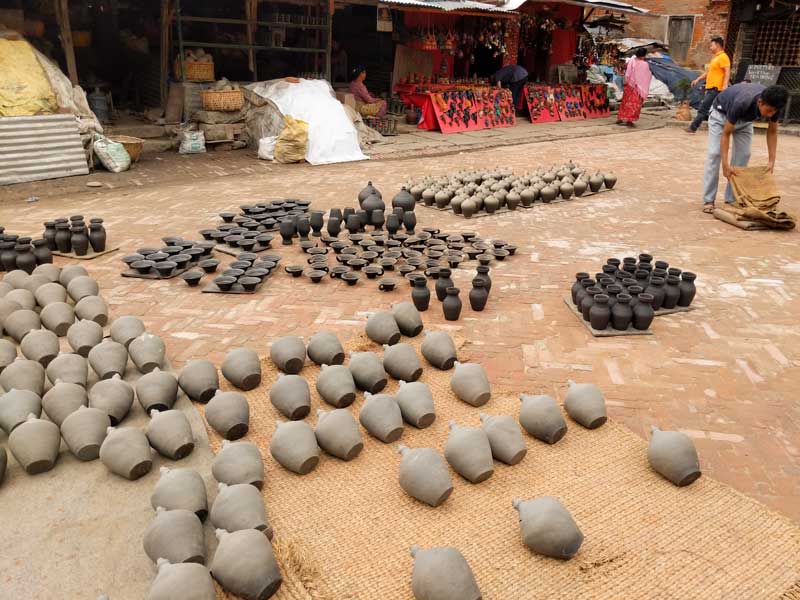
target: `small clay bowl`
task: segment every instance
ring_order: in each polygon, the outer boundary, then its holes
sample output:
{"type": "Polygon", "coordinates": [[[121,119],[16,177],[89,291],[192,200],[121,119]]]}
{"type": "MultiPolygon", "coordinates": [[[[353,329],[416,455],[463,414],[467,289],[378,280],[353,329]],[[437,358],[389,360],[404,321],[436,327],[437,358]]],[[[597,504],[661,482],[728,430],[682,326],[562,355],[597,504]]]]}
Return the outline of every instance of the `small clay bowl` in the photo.
{"type": "Polygon", "coordinates": [[[211,240],[215,242],[216,244],[220,244],[224,243],[224,238],[230,234],[226,231],[217,230],[211,236],[211,240]]]}
{"type": "Polygon", "coordinates": [[[413,257],[406,260],[406,264],[412,266],[416,268],[418,268],[423,265],[424,261],[422,258],[418,257],[413,257]]]}
{"type": "Polygon", "coordinates": [[[155,264],[154,267],[158,273],[162,277],[166,277],[171,275],[177,267],[177,263],[173,261],[169,261],[165,260],[155,264]]]}
{"type": "Polygon", "coordinates": [[[219,260],[215,259],[206,259],[198,263],[198,266],[202,268],[206,273],[212,273],[216,271],[219,264],[219,260]]]}
{"type": "Polygon", "coordinates": [[[440,267],[436,266],[438,267],[431,267],[425,270],[424,273],[426,277],[431,278],[438,278],[438,276],[440,272],[440,267]]]}
{"type": "Polygon", "coordinates": [[[238,283],[247,291],[254,291],[258,285],[260,285],[262,281],[260,278],[254,277],[249,277],[245,276],[238,279],[238,283]]]}
{"type": "Polygon", "coordinates": [[[244,274],[244,270],[235,268],[227,268],[222,273],[223,276],[227,276],[237,278],[244,274]]]}
{"type": "Polygon", "coordinates": [[[314,283],[319,283],[324,277],[326,273],[323,271],[314,269],[310,269],[305,271],[305,275],[314,283]]]}
{"type": "Polygon", "coordinates": [[[477,237],[477,233],[473,231],[463,231],[461,234],[464,240],[470,241],[477,237]]]}
{"type": "Polygon", "coordinates": [[[410,265],[402,265],[398,267],[397,266],[397,271],[401,273],[404,276],[410,273],[415,271],[416,269],[414,266],[410,265]]]}
{"type": "Polygon", "coordinates": [[[239,248],[246,251],[252,250],[256,246],[257,242],[253,239],[241,239],[238,243],[239,248]]]}
{"type": "Polygon", "coordinates": [[[350,267],[341,265],[340,266],[336,266],[330,269],[330,274],[331,278],[341,278],[342,275],[351,271],[350,267]]]}
{"type": "Polygon", "coordinates": [[[392,258],[397,259],[402,257],[402,252],[399,250],[394,249],[396,250],[391,250],[384,253],[383,258],[392,258]]]}
{"type": "Polygon", "coordinates": [[[347,265],[351,267],[355,270],[360,270],[368,264],[366,260],[359,258],[354,258],[347,261],[347,265]]]}
{"type": "Polygon", "coordinates": [[[167,236],[161,238],[165,245],[170,246],[176,245],[176,243],[182,239],[182,238],[174,236],[167,236]]]}
{"type": "Polygon", "coordinates": [[[391,258],[383,258],[378,261],[378,263],[384,270],[389,271],[393,271],[397,262],[397,259],[391,258]]]}
{"type": "Polygon", "coordinates": [[[238,242],[244,239],[241,235],[229,235],[224,238],[224,240],[230,247],[237,248],[238,246],[238,242]]]}
{"type": "Polygon", "coordinates": [[[349,260],[353,260],[352,255],[348,255],[340,254],[341,255],[336,255],[336,261],[341,264],[346,265],[349,260]]]}
{"type": "Polygon", "coordinates": [[[273,234],[265,233],[259,233],[254,239],[260,246],[265,247],[271,247],[271,242],[274,238],[273,234]]]}
{"type": "Polygon", "coordinates": [[[310,268],[314,270],[319,270],[325,272],[326,274],[329,272],[329,268],[327,264],[325,263],[310,263],[310,268]]]}
{"type": "Polygon", "coordinates": [[[156,252],[146,255],[145,258],[146,260],[150,260],[154,262],[158,262],[166,260],[170,257],[168,254],[161,252],[156,252]]]}
{"type": "Polygon", "coordinates": [[[130,264],[129,266],[134,269],[141,274],[148,274],[156,263],[150,260],[139,260],[130,264]]]}
{"type": "Polygon", "coordinates": [[[200,230],[200,232],[204,239],[208,240],[212,240],[212,235],[218,230],[214,229],[202,229],[204,230],[200,230]]]}
{"type": "Polygon", "coordinates": [[[253,268],[262,268],[267,270],[271,272],[275,269],[277,265],[275,262],[263,260],[258,260],[253,263],[253,268]]]}
{"type": "Polygon", "coordinates": [[[358,241],[358,246],[365,250],[376,243],[372,240],[363,240],[359,242],[358,241]]]}
{"type": "Polygon", "coordinates": [[[221,212],[223,213],[219,213],[219,215],[223,220],[226,223],[231,223],[236,216],[237,216],[236,213],[230,212],[221,212]]]}
{"type": "Polygon", "coordinates": [[[371,262],[375,261],[378,257],[378,253],[370,251],[366,251],[361,254],[361,258],[371,263],[371,262]]]}
{"type": "Polygon", "coordinates": [[[359,234],[351,234],[347,237],[354,243],[357,243],[363,240],[365,236],[363,234],[357,233],[359,234]]]}
{"type": "Polygon", "coordinates": [[[296,278],[302,276],[304,267],[300,265],[287,265],[284,269],[287,273],[296,278]]]}
{"type": "Polygon", "coordinates": [[[304,252],[306,253],[310,250],[316,246],[315,242],[309,241],[301,241],[299,244],[300,249],[304,252]]]}
{"type": "Polygon", "coordinates": [[[380,266],[374,265],[369,265],[364,268],[363,271],[369,279],[374,279],[383,274],[384,270],[380,266]]]}
{"type": "Polygon", "coordinates": [[[469,260],[475,260],[482,252],[481,250],[474,248],[466,248],[464,253],[468,256],[469,260]]]}
{"type": "Polygon", "coordinates": [[[507,244],[504,248],[511,256],[515,255],[515,254],[517,250],[517,246],[512,244],[507,244]]]}
{"type": "Polygon", "coordinates": [[[236,260],[229,265],[229,268],[246,270],[252,267],[252,261],[246,260],[236,260]]]}
{"type": "Polygon", "coordinates": [[[237,225],[233,223],[225,223],[217,226],[217,230],[220,231],[229,231],[237,227],[237,225]]]}
{"type": "Polygon", "coordinates": [[[349,255],[352,257],[353,255],[357,255],[359,251],[356,247],[350,247],[344,248],[341,253],[345,255],[349,255]]]}
{"type": "Polygon", "coordinates": [[[203,273],[198,271],[187,271],[180,276],[186,282],[189,287],[196,287],[199,283],[203,276],[203,273]]]}
{"type": "Polygon", "coordinates": [[[179,247],[183,250],[193,247],[195,243],[194,241],[186,240],[182,240],[182,239],[178,241],[175,245],[179,247]]]}
{"type": "Polygon", "coordinates": [[[316,247],[309,249],[307,253],[313,256],[323,256],[328,254],[329,250],[328,248],[316,247]]]}
{"type": "Polygon", "coordinates": [[[183,253],[183,248],[177,245],[176,241],[176,245],[163,247],[158,251],[168,255],[172,256],[183,253]]]}
{"type": "Polygon", "coordinates": [[[410,283],[413,286],[415,280],[420,279],[426,280],[424,279],[426,279],[424,275],[418,272],[414,272],[412,273],[408,273],[405,277],[410,283]]]}
{"type": "Polygon", "coordinates": [[[385,246],[386,247],[393,248],[397,248],[401,246],[402,242],[398,239],[400,236],[405,234],[398,234],[394,237],[397,239],[391,239],[386,241],[385,246]]]}
{"type": "Polygon", "coordinates": [[[428,227],[424,227],[423,230],[424,233],[430,234],[430,237],[434,235],[439,234],[440,230],[437,228],[428,227]]]}
{"type": "Polygon", "coordinates": [[[384,278],[378,281],[378,287],[380,291],[386,292],[390,292],[394,290],[397,284],[396,280],[392,278],[384,278]]]}
{"type": "Polygon", "coordinates": [[[508,256],[509,256],[509,252],[508,251],[501,248],[499,249],[495,249],[493,253],[494,256],[497,260],[502,261],[508,256]]]}
{"type": "Polygon", "coordinates": [[[447,261],[451,269],[456,269],[461,262],[463,262],[463,257],[452,255],[454,256],[449,256],[447,257],[447,261]]]}
{"type": "Polygon", "coordinates": [[[281,260],[281,256],[276,254],[268,254],[261,256],[262,260],[267,261],[273,262],[277,265],[280,261],[281,260]]]}
{"type": "Polygon", "coordinates": [[[204,248],[195,247],[183,250],[183,254],[189,255],[191,258],[191,262],[197,262],[204,253],[205,252],[204,248]]]}
{"type": "Polygon", "coordinates": [[[271,272],[267,269],[263,268],[252,268],[245,271],[245,276],[258,278],[263,281],[269,274],[271,272]]]}
{"type": "Polygon", "coordinates": [[[188,265],[191,260],[192,256],[185,254],[178,254],[171,258],[172,262],[176,263],[178,269],[185,269],[188,265]]]}
{"type": "Polygon", "coordinates": [[[490,264],[494,259],[494,255],[485,253],[480,255],[477,258],[480,264],[486,266],[490,264]]]}
{"type": "Polygon", "coordinates": [[[254,233],[254,235],[257,235],[257,230],[260,226],[259,222],[253,220],[247,221],[241,224],[244,228],[248,229],[248,233],[254,233]]]}
{"type": "Polygon", "coordinates": [[[236,278],[228,276],[219,276],[214,279],[214,282],[221,291],[229,291],[232,287],[235,282],[236,282],[236,278]]]}
{"type": "Polygon", "coordinates": [[[349,272],[341,275],[341,279],[343,280],[350,286],[356,285],[360,278],[360,274],[353,272],[349,272]]]}
{"type": "Polygon", "coordinates": [[[239,207],[243,213],[248,214],[256,206],[252,205],[240,205],[239,207]]]}
{"type": "Polygon", "coordinates": [[[247,261],[252,262],[258,259],[258,255],[252,252],[241,252],[237,257],[237,261],[247,261]]]}
{"type": "Polygon", "coordinates": [[[346,247],[347,249],[347,244],[341,241],[334,241],[329,244],[332,249],[333,249],[335,254],[340,254],[346,247]]]}
{"type": "Polygon", "coordinates": [[[146,257],[147,255],[152,254],[158,252],[158,248],[141,248],[136,250],[136,253],[146,257]]]}
{"type": "Polygon", "coordinates": [[[122,260],[126,265],[130,266],[134,263],[146,259],[143,255],[137,253],[135,254],[128,255],[122,258],[122,260]]]}
{"type": "Polygon", "coordinates": [[[507,245],[507,242],[503,240],[493,240],[492,243],[494,247],[498,249],[502,248],[507,245]]]}

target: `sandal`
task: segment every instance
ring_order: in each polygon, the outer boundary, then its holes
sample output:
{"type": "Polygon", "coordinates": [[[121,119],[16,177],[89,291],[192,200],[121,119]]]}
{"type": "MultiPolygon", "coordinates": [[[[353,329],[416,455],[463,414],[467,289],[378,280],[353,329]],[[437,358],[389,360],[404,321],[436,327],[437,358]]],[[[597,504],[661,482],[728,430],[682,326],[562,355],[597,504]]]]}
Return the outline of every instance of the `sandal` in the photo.
{"type": "Polygon", "coordinates": [[[702,212],[708,214],[713,214],[715,208],[713,203],[710,203],[703,206],[702,212]]]}

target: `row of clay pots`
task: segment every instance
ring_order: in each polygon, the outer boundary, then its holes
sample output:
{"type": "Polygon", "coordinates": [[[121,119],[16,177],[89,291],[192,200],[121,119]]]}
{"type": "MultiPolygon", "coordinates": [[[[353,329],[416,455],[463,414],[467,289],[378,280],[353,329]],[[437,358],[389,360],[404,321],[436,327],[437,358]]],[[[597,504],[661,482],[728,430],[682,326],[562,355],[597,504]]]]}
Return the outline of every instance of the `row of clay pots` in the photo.
{"type": "Polygon", "coordinates": [[[127,266],[128,270],[135,271],[141,276],[150,275],[165,278],[170,277],[177,273],[181,273],[192,267],[198,266],[206,270],[214,271],[219,262],[212,258],[215,244],[211,242],[198,242],[189,240],[176,236],[166,236],[161,239],[166,245],[160,248],[150,247],[138,248],[135,253],[123,257],[122,262],[127,266]]]}
{"type": "Polygon", "coordinates": [[[49,264],[53,262],[51,250],[46,239],[34,239],[14,234],[5,233],[4,228],[0,226],[0,272],[5,271],[22,270],[30,275],[38,265],[49,264]]]}
{"type": "Polygon", "coordinates": [[[44,246],[50,251],[57,251],[64,254],[73,253],[77,256],[86,256],[90,249],[97,254],[106,250],[107,234],[102,218],[91,218],[88,228],[82,215],[76,215],[69,218],[58,218],[44,223],[42,238],[45,242],[44,246]]]}

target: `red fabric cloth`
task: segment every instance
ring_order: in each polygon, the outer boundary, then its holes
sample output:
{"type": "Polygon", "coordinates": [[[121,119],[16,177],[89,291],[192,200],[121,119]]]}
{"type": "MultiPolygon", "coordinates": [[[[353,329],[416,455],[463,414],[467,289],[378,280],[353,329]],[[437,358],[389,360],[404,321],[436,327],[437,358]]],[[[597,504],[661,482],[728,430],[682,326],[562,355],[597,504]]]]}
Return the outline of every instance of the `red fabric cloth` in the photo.
{"type": "Polygon", "coordinates": [[[624,88],[623,98],[620,107],[618,115],[618,119],[625,122],[636,122],[640,117],[640,112],[644,100],[640,95],[636,89],[626,84],[624,88]]]}

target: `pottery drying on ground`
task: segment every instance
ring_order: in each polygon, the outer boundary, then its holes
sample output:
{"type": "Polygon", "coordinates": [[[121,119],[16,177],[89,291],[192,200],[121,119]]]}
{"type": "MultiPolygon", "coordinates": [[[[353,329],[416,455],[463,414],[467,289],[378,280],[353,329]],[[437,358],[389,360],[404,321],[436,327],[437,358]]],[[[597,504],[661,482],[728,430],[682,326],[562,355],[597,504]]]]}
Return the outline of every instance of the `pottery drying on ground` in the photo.
{"type": "Polygon", "coordinates": [[[474,576],[465,558],[456,548],[450,547],[431,548],[424,550],[415,545],[411,549],[411,555],[414,559],[411,585],[415,600],[481,600],[482,596],[474,576]]]}
{"type": "Polygon", "coordinates": [[[103,339],[103,330],[101,326],[93,321],[87,320],[75,321],[67,330],[67,339],[74,352],[84,357],[87,357],[92,348],[100,344],[103,339]]]}
{"type": "Polygon", "coordinates": [[[121,428],[109,428],[108,433],[100,449],[100,459],[109,471],[130,480],[136,480],[149,472],[152,467],[152,451],[145,433],[139,429],[128,427],[121,428]]]}
{"type": "Polygon", "coordinates": [[[82,299],[89,296],[99,296],[99,287],[97,281],[90,277],[89,276],[81,275],[70,280],[66,287],[70,297],[77,303],[82,299]]]}
{"type": "Polygon", "coordinates": [[[71,264],[62,268],[59,277],[59,281],[64,287],[68,287],[72,280],[78,277],[85,276],[89,276],[87,271],[83,266],[76,264],[71,264]]]}
{"type": "Polygon", "coordinates": [[[313,362],[319,365],[339,365],[343,364],[345,357],[344,351],[338,338],[335,333],[322,331],[316,334],[310,338],[307,350],[308,356],[313,362]]]}
{"type": "Polygon", "coordinates": [[[264,475],[264,467],[260,451],[253,443],[244,441],[232,442],[225,440],[220,451],[213,460],[212,467],[212,474],[217,481],[229,485],[243,483],[250,484],[259,489],[263,487],[264,475]]]}
{"type": "Polygon", "coordinates": [[[123,345],[111,340],[106,340],[90,350],[88,357],[89,364],[97,375],[100,380],[110,379],[116,375],[124,376],[128,361],[128,353],[126,349],[123,345]]]}
{"type": "Polygon", "coordinates": [[[247,529],[253,529],[263,532],[266,537],[271,540],[273,536],[273,532],[267,517],[263,497],[260,491],[250,484],[237,484],[229,486],[223,483],[218,483],[218,493],[210,510],[210,519],[215,528],[232,532],[247,529]]]}
{"type": "Polygon", "coordinates": [[[8,434],[9,434],[18,426],[27,420],[28,416],[32,414],[37,418],[41,416],[42,409],[41,398],[36,394],[29,390],[24,390],[12,389],[0,397],[0,428],[8,434]]]}
{"type": "Polygon", "coordinates": [[[90,461],[99,458],[100,448],[106,436],[111,423],[107,413],[99,409],[80,406],[77,410],[68,415],[61,424],[61,435],[72,453],[81,461],[90,461]]]}
{"type": "Polygon", "coordinates": [[[681,487],[689,485],[698,479],[701,475],[698,456],[693,442],[686,434],[676,431],[663,431],[654,427],[647,453],[649,464],[655,471],[674,484],[681,487]]]}
{"type": "Polygon", "coordinates": [[[85,358],[77,354],[68,353],[59,355],[49,363],[46,369],[47,378],[54,384],[58,381],[77,384],[85,388],[88,381],[88,362],[85,358]]]}
{"type": "Polygon", "coordinates": [[[305,362],[306,354],[306,349],[302,338],[294,336],[286,336],[275,341],[270,348],[270,355],[271,359],[277,368],[287,374],[296,374],[301,371],[305,362]]]}
{"type": "Polygon", "coordinates": [[[285,468],[300,475],[309,474],[319,463],[320,452],[314,432],[308,424],[302,421],[290,421],[288,422],[276,422],[276,429],[272,436],[270,443],[270,452],[274,459],[285,468]]]}
{"type": "Polygon", "coordinates": [[[341,365],[323,365],[316,382],[316,389],[324,401],[337,408],[343,408],[349,406],[354,402],[356,394],[356,385],[351,371],[348,367],[341,365]]]}
{"type": "Polygon", "coordinates": [[[395,396],[395,400],[400,408],[404,421],[419,429],[427,428],[435,421],[435,413],[434,400],[430,389],[427,384],[420,382],[406,382],[401,379],[398,391],[395,396]]]}
{"type": "Polygon", "coordinates": [[[383,390],[387,383],[387,375],[385,371],[381,360],[378,355],[372,352],[351,352],[348,367],[350,370],[356,385],[360,389],[371,393],[376,394],[383,390]]]}
{"type": "Polygon", "coordinates": [[[98,296],[86,296],[77,302],[74,309],[77,318],[82,319],[90,320],[95,322],[104,327],[108,322],[108,307],[104,300],[98,296]]]}
{"type": "Polygon", "coordinates": [[[0,373],[17,358],[17,348],[15,344],[7,340],[0,338],[0,373]]]}
{"type": "Polygon", "coordinates": [[[182,509],[167,510],[162,507],[158,507],[155,515],[144,534],[143,545],[145,552],[152,561],[157,562],[161,557],[173,563],[195,563],[204,564],[206,551],[202,523],[194,512],[182,509]]]}
{"type": "Polygon", "coordinates": [[[23,339],[20,345],[20,350],[25,358],[39,362],[42,366],[46,367],[59,354],[60,348],[58,336],[53,332],[45,330],[33,330],[23,339]]]}
{"type": "Polygon", "coordinates": [[[34,296],[38,305],[44,307],[53,303],[64,303],[67,299],[67,292],[65,288],[59,284],[50,282],[42,285],[37,288],[34,293],[34,296]]]}
{"type": "Polygon", "coordinates": [[[408,337],[415,337],[423,331],[424,326],[418,310],[411,302],[403,302],[392,306],[392,314],[401,333],[408,337]]]}
{"type": "Polygon", "coordinates": [[[162,507],[168,510],[182,509],[190,511],[197,515],[200,521],[204,521],[208,513],[207,491],[202,477],[196,470],[181,468],[172,469],[165,467],[160,468],[160,477],[151,496],[151,506],[155,509],[162,507]]]}
{"type": "Polygon", "coordinates": [[[20,343],[23,339],[30,331],[39,329],[41,325],[40,317],[35,310],[23,309],[12,312],[5,320],[3,326],[5,333],[20,343]]]}
{"type": "Polygon", "coordinates": [[[260,359],[255,352],[247,348],[236,348],[228,353],[221,367],[222,374],[231,384],[240,389],[247,391],[252,390],[260,385],[262,376],[260,359]]]}
{"type": "Polygon", "coordinates": [[[3,389],[8,390],[16,389],[21,390],[28,390],[41,397],[44,389],[45,369],[39,362],[18,358],[14,362],[4,368],[0,375],[0,385],[3,389]]]}
{"type": "Polygon", "coordinates": [[[173,460],[179,460],[189,455],[194,449],[194,441],[190,424],[185,414],[179,410],[169,410],[162,412],[154,410],[149,412],[151,419],[148,425],[146,434],[150,445],[162,455],[173,460]]]}
{"type": "Polygon", "coordinates": [[[207,403],[214,395],[219,388],[219,379],[217,369],[210,361],[204,360],[193,360],[188,362],[181,372],[178,381],[180,387],[192,400],[204,403],[207,403]]]}
{"type": "Polygon", "coordinates": [[[429,332],[425,333],[425,338],[421,346],[421,352],[424,357],[430,364],[439,369],[444,370],[448,370],[452,368],[457,359],[457,353],[455,345],[451,337],[445,332],[429,332]]]}
{"type": "Polygon", "coordinates": [[[0,446],[0,485],[4,480],[7,468],[7,463],[8,461],[6,449],[0,446]]]}
{"type": "Polygon", "coordinates": [[[226,439],[231,440],[236,440],[247,434],[249,427],[249,405],[245,396],[237,392],[223,392],[218,390],[205,408],[205,417],[211,427],[226,439]]]}
{"type": "Polygon", "coordinates": [[[489,441],[493,458],[509,465],[516,465],[526,456],[527,448],[518,424],[513,417],[504,415],[494,416],[481,413],[480,418],[483,429],[489,441]]]}
{"type": "Polygon", "coordinates": [[[570,388],[564,400],[564,406],[567,413],[571,418],[588,429],[594,429],[604,424],[607,419],[606,407],[603,395],[599,388],[593,384],[577,384],[570,381],[570,388]]]}
{"type": "Polygon", "coordinates": [[[217,530],[218,546],[210,567],[212,575],[220,584],[223,589],[246,600],[265,600],[273,596],[281,586],[282,577],[269,540],[258,531],[250,529],[230,533],[223,530],[217,530]]]}
{"type": "Polygon", "coordinates": [[[412,497],[433,507],[439,506],[449,498],[453,490],[450,473],[444,460],[438,452],[431,448],[422,448],[410,449],[404,446],[400,446],[399,451],[401,458],[399,470],[399,482],[402,489],[412,497]]]}
{"type": "Polygon", "coordinates": [[[20,309],[34,311],[37,305],[34,294],[30,290],[22,288],[23,289],[15,289],[5,294],[5,300],[10,303],[12,302],[19,305],[20,309]]]}
{"type": "Polygon", "coordinates": [[[549,444],[554,444],[564,437],[567,431],[566,422],[560,409],[553,398],[545,395],[539,396],[531,396],[523,394],[519,396],[522,402],[519,419],[521,425],[529,434],[542,441],[549,444]]]}
{"type": "Polygon", "coordinates": [[[400,343],[392,346],[384,345],[383,367],[387,373],[396,379],[412,382],[419,379],[423,371],[419,359],[413,346],[407,343],[400,343]]]}
{"type": "Polygon", "coordinates": [[[80,384],[64,382],[57,380],[55,384],[42,398],[42,408],[50,420],[60,427],[67,417],[82,407],[88,406],[88,401],[86,389],[80,384]]]}
{"type": "Polygon", "coordinates": [[[57,425],[48,421],[37,418],[33,415],[29,415],[27,419],[13,430],[8,437],[8,445],[9,449],[17,461],[30,476],[48,471],[54,467],[58,456],[61,439],[60,431],[57,425]]]}
{"type": "Polygon", "coordinates": [[[450,425],[450,432],[445,446],[444,455],[448,462],[455,471],[472,483],[479,483],[489,478],[493,473],[493,461],[491,445],[484,429],[463,427],[451,421],[450,425]]]}
{"type": "Polygon", "coordinates": [[[352,460],[359,455],[363,448],[363,443],[357,423],[351,413],[344,409],[337,409],[330,412],[317,411],[318,420],[315,433],[318,444],[324,451],[336,457],[346,461],[352,460]]]}
{"type": "Polygon", "coordinates": [[[278,379],[269,390],[270,401],[277,410],[287,418],[293,421],[305,418],[310,413],[311,400],[309,387],[307,381],[302,376],[281,374],[278,379]]]}
{"type": "Polygon", "coordinates": [[[402,436],[403,428],[403,419],[399,406],[392,396],[384,394],[374,395],[365,391],[365,401],[359,414],[359,420],[363,427],[372,435],[384,443],[390,443],[398,440],[402,436]]]}
{"type": "Polygon", "coordinates": [[[119,375],[114,375],[112,378],[98,382],[91,387],[88,393],[88,403],[90,407],[97,408],[104,411],[109,416],[112,426],[116,426],[126,417],[132,406],[135,396],[133,387],[128,383],[122,380],[119,375]]]}
{"type": "Polygon", "coordinates": [[[178,597],[196,600],[216,600],[216,591],[209,571],[203,564],[189,563],[171,564],[166,558],[157,560],[158,572],[149,590],[146,600],[173,600],[178,597]]]}
{"type": "Polygon", "coordinates": [[[166,347],[163,340],[159,337],[145,332],[130,342],[128,349],[131,358],[139,371],[146,374],[158,368],[163,370],[166,352],[166,347]]]}
{"type": "Polygon", "coordinates": [[[489,400],[491,396],[491,390],[488,378],[482,366],[476,363],[460,363],[456,362],[454,374],[451,379],[451,388],[457,397],[463,401],[473,406],[478,407],[485,405],[489,400]]]}
{"type": "Polygon", "coordinates": [[[142,335],[145,331],[145,327],[142,321],[136,317],[132,316],[124,316],[116,319],[111,325],[110,332],[112,340],[123,345],[127,349],[133,340],[142,335]]]}
{"type": "Polygon", "coordinates": [[[401,333],[397,323],[392,313],[386,311],[382,311],[373,314],[368,319],[365,327],[365,331],[368,337],[373,341],[382,345],[386,344],[391,345],[398,343],[401,337],[401,333]]]}
{"type": "Polygon", "coordinates": [[[162,371],[157,367],[137,380],[135,386],[136,392],[136,396],[143,409],[148,413],[152,410],[166,411],[172,408],[177,398],[178,390],[178,382],[174,375],[168,372],[162,371]]]}
{"type": "Polygon", "coordinates": [[[49,304],[43,308],[39,315],[43,327],[61,337],[66,336],[70,328],[75,322],[75,316],[73,307],[65,302],[57,302],[49,304]]]}
{"type": "Polygon", "coordinates": [[[519,513],[519,519],[522,537],[524,544],[536,553],[553,558],[564,559],[570,559],[577,553],[584,539],[583,535],[569,512],[557,498],[545,496],[533,500],[525,501],[518,499],[513,499],[513,506],[519,513]]]}

